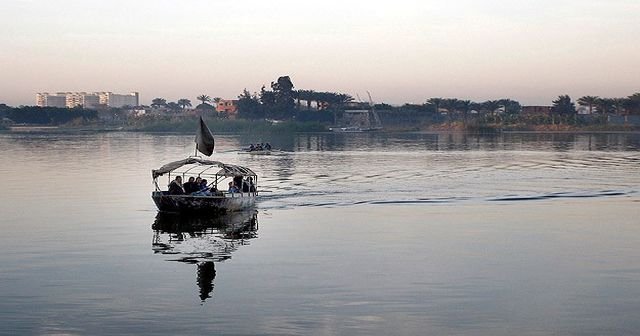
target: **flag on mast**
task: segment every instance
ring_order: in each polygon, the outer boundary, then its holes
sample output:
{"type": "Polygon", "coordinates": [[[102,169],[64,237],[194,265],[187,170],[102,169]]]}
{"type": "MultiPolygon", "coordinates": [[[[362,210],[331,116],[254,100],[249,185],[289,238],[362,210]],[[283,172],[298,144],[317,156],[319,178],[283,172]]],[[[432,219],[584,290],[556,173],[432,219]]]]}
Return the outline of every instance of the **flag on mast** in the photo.
{"type": "Polygon", "coordinates": [[[199,125],[197,131],[195,140],[197,152],[198,151],[207,156],[211,156],[213,152],[215,144],[214,138],[211,132],[200,116],[199,121],[199,125]]]}

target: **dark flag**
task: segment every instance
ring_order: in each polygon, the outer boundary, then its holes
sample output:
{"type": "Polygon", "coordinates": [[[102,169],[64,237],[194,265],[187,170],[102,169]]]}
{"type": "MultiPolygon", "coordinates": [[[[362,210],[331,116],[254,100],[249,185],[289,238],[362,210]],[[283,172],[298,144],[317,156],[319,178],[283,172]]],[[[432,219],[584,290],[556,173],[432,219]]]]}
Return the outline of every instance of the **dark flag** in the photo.
{"type": "Polygon", "coordinates": [[[209,129],[206,125],[201,116],[199,120],[199,125],[196,136],[195,140],[196,144],[196,149],[204,155],[211,156],[213,152],[215,144],[214,138],[209,129]]]}

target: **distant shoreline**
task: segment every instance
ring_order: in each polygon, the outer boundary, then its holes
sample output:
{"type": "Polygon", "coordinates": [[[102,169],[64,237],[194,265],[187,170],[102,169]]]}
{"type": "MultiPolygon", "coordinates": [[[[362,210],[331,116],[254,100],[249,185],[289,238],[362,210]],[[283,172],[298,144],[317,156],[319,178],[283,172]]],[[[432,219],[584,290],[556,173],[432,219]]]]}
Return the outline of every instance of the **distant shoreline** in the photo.
{"type": "MultiPolygon", "coordinates": [[[[628,128],[617,126],[611,126],[601,125],[597,128],[591,127],[560,127],[556,129],[551,128],[529,129],[521,128],[493,127],[481,129],[465,129],[458,127],[445,127],[448,125],[430,125],[426,127],[392,127],[377,131],[364,133],[409,133],[432,134],[449,134],[453,133],[487,135],[510,134],[640,134],[640,128],[628,128]]],[[[0,133],[87,133],[121,132],[163,134],[190,134],[194,132],[181,127],[176,129],[164,128],[160,129],[154,128],[118,126],[88,125],[83,126],[47,125],[15,125],[0,129],[0,133]]],[[[276,133],[288,132],[293,133],[324,133],[331,134],[335,133],[325,129],[298,127],[291,125],[279,125],[275,127],[262,127],[256,130],[244,129],[239,129],[216,130],[212,128],[216,134],[276,133]]]]}

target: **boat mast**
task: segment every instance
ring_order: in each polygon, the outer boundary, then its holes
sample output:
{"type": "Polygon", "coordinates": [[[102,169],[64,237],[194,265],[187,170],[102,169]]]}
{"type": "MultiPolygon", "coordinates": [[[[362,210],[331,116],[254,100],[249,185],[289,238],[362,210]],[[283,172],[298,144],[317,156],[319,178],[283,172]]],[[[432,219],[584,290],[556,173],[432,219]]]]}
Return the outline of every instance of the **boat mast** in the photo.
{"type": "Polygon", "coordinates": [[[369,99],[369,102],[371,106],[371,113],[373,116],[375,123],[374,127],[372,128],[382,128],[382,124],[380,120],[378,115],[375,110],[375,105],[372,99],[369,91],[366,91],[369,99]]]}

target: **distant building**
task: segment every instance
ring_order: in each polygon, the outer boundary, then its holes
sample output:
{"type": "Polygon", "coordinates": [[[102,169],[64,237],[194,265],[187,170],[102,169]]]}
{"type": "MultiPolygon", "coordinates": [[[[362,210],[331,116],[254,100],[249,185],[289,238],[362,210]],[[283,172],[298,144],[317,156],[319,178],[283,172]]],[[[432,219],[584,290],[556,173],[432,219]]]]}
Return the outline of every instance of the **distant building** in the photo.
{"type": "Polygon", "coordinates": [[[237,104],[238,100],[227,100],[221,99],[216,105],[216,111],[219,113],[226,113],[229,117],[234,118],[237,113],[237,104]]]}
{"type": "Polygon", "coordinates": [[[550,106],[522,106],[521,114],[526,115],[550,115],[552,112],[552,107],[550,106]]]}
{"type": "Polygon", "coordinates": [[[100,104],[107,105],[105,106],[120,108],[118,107],[129,106],[133,107],[135,106],[139,106],[139,92],[133,92],[129,94],[116,94],[112,92],[98,92],[100,99],[100,104]]]}
{"type": "Polygon", "coordinates": [[[66,107],[66,95],[50,94],[46,92],[42,93],[36,93],[36,105],[42,107],[58,107],[62,108],[66,107]]]}
{"type": "Polygon", "coordinates": [[[86,108],[94,108],[100,105],[119,108],[125,106],[139,106],[139,96],[138,92],[133,92],[129,94],[115,94],[111,92],[94,92],[90,93],[84,92],[58,92],[54,94],[51,94],[47,92],[36,93],[36,105],[43,107],[63,107],[72,108],[78,106],[86,108]]]}

